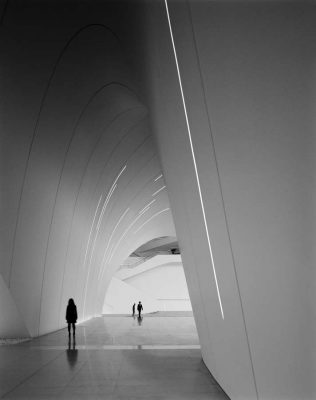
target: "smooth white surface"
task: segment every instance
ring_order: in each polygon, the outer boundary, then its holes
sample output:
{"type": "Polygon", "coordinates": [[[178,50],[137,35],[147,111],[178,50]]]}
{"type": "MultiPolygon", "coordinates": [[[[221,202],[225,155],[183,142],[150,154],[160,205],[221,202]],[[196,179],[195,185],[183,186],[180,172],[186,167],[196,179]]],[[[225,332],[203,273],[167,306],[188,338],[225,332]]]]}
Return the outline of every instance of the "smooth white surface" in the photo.
{"type": "Polygon", "coordinates": [[[126,279],[123,281],[146,293],[150,294],[154,297],[161,300],[165,299],[167,300],[178,299],[189,300],[189,295],[186,282],[182,264],[176,265],[166,265],[158,266],[155,268],[150,270],[126,279]]]}
{"type": "Polygon", "coordinates": [[[150,313],[159,311],[159,306],[158,302],[155,297],[141,290],[136,287],[118,279],[115,277],[113,277],[107,290],[107,291],[103,307],[102,314],[125,314],[132,315],[132,305],[136,302],[135,313],[137,315],[137,305],[140,300],[144,308],[143,313],[150,313]]]}
{"type": "Polygon", "coordinates": [[[221,311],[222,319],[224,319],[224,313],[220,291],[218,283],[217,275],[215,266],[213,253],[211,241],[209,231],[208,222],[206,218],[204,201],[201,188],[200,179],[199,173],[196,160],[195,152],[192,139],[191,128],[190,123],[188,117],[186,101],[184,94],[181,73],[179,67],[177,51],[175,45],[172,24],[170,18],[168,2],[169,1],[165,0],[165,4],[170,34],[170,38],[172,43],[178,77],[182,100],[186,123],[188,136],[194,168],[196,180],[196,184],[198,189],[199,196],[205,229],[205,232],[207,239],[209,249],[209,253],[215,282],[219,305],[221,311]]]}
{"type": "Polygon", "coordinates": [[[12,298],[11,294],[1,276],[0,277],[0,338],[26,338],[30,336],[26,328],[22,318],[12,298]]]}
{"type": "Polygon", "coordinates": [[[129,304],[136,301],[133,293],[129,294],[133,288],[139,291],[139,299],[142,301],[147,312],[158,311],[192,311],[192,309],[182,263],[181,255],[156,255],[143,263],[131,268],[121,268],[112,279],[108,289],[103,310],[107,310],[112,313],[126,313],[130,312],[130,308],[129,304]],[[155,300],[154,310],[150,303],[147,307],[147,298],[145,301],[144,296],[149,296],[149,299],[155,300]],[[127,284],[125,292],[123,286],[119,287],[119,281],[127,284]],[[114,304],[113,312],[111,307],[107,307],[108,304],[114,304]],[[122,306],[115,307],[117,300],[122,306]]]}
{"type": "Polygon", "coordinates": [[[80,321],[101,313],[108,284],[120,264],[129,254],[148,240],[165,235],[176,236],[170,210],[162,215],[156,213],[169,207],[167,192],[160,192],[149,210],[136,221],[131,232],[127,229],[161,186],[161,179],[154,181],[162,172],[148,125],[146,107],[140,100],[130,71],[125,61],[124,47],[111,27],[117,17],[114,5],[98,4],[91,8],[83,2],[81,7],[64,7],[59,3],[30,3],[25,7],[15,3],[10,5],[5,16],[6,26],[0,45],[3,54],[1,82],[4,102],[0,117],[4,127],[1,138],[1,148],[6,148],[1,171],[4,193],[1,210],[2,255],[1,272],[20,315],[31,336],[47,333],[64,326],[66,305],[70,297],[75,299],[80,321]],[[151,217],[154,216],[137,235],[132,233],[151,217]]]}
{"type": "Polygon", "coordinates": [[[137,248],[153,238],[177,235],[205,363],[233,400],[264,399],[310,400],[315,398],[316,354],[315,243],[315,75],[314,71],[315,9],[314,2],[168,1],[178,59],[205,211],[203,216],[164,2],[104,2],[79,2],[74,3],[52,2],[9,2],[3,20],[1,39],[1,174],[1,276],[10,293],[4,291],[5,320],[0,328],[10,337],[18,325],[34,336],[55,330],[65,325],[65,308],[69,297],[75,298],[81,320],[101,313],[108,285],[121,263],[137,248]],[[204,226],[204,218],[208,225],[225,316],[222,321],[204,226]],[[98,204],[101,195],[105,199],[119,173],[126,164],[126,171],[121,176],[101,219],[98,204]],[[160,188],[165,185],[147,211],[139,215],[160,188]],[[103,263],[104,252],[108,244],[109,256],[103,263]],[[170,206],[172,211],[156,214],[170,206]],[[97,233],[93,219],[100,222],[97,233]],[[16,318],[14,304],[22,321],[16,318]]]}
{"type": "Polygon", "coordinates": [[[210,264],[207,260],[207,241],[201,228],[203,224],[193,163],[190,163],[190,142],[185,136],[186,122],[175,63],[170,61],[173,51],[163,3],[148,7],[148,37],[147,48],[148,60],[147,93],[151,106],[152,127],[156,135],[185,269],[205,362],[232,399],[311,399],[315,397],[315,352],[309,350],[315,347],[314,301],[310,304],[307,291],[314,263],[312,240],[314,221],[311,213],[313,193],[313,159],[315,122],[313,117],[315,77],[312,71],[314,63],[315,11],[312,6],[283,2],[171,2],[169,7],[187,111],[200,179],[201,189],[205,201],[205,213],[210,229],[210,235],[226,319],[222,323],[216,305],[216,289],[212,281],[210,264]],[[152,42],[158,43],[156,51],[149,51],[152,42]]]}

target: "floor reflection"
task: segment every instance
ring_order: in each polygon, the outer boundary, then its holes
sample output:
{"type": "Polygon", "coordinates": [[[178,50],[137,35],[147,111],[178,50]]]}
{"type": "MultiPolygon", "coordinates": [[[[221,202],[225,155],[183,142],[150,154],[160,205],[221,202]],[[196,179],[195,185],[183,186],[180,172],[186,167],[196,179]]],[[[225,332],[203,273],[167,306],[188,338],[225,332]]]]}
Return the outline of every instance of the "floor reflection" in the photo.
{"type": "Polygon", "coordinates": [[[76,344],[75,337],[71,343],[71,341],[70,339],[68,343],[67,356],[67,360],[70,367],[72,369],[74,368],[77,362],[78,356],[78,351],[76,348],[76,344]]]}
{"type": "Polygon", "coordinates": [[[192,313],[178,316],[174,314],[158,313],[153,315],[145,314],[143,318],[127,316],[106,316],[95,318],[78,325],[75,342],[72,334],[68,343],[67,328],[17,345],[9,346],[0,346],[0,398],[15,400],[102,400],[160,399],[197,400],[229,400],[211,375],[202,361],[198,337],[192,313]]]}

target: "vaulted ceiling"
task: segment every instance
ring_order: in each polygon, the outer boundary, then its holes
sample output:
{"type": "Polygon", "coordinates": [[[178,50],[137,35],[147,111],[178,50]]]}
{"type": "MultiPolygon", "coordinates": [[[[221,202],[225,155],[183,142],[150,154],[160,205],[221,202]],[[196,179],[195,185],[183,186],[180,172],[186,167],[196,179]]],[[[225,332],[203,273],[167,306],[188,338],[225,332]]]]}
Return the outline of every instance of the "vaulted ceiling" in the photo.
{"type": "Polygon", "coordinates": [[[5,242],[1,274],[19,311],[16,316],[22,315],[28,332],[32,335],[48,332],[64,324],[64,309],[69,297],[73,297],[78,304],[80,319],[85,319],[98,313],[102,307],[106,289],[112,276],[123,261],[137,248],[156,237],[175,235],[165,183],[148,122],[148,112],[140,96],[121,41],[107,24],[108,14],[104,12],[104,23],[89,24],[89,16],[74,8],[78,15],[67,22],[69,9],[56,1],[48,8],[39,3],[31,3],[23,15],[23,4],[12,2],[7,6],[2,34],[1,51],[5,60],[2,65],[2,94],[5,99],[1,115],[5,128],[3,135],[6,150],[3,154],[4,177],[3,216],[2,224],[5,228],[5,242]],[[59,19],[54,19],[59,11],[59,19]]]}

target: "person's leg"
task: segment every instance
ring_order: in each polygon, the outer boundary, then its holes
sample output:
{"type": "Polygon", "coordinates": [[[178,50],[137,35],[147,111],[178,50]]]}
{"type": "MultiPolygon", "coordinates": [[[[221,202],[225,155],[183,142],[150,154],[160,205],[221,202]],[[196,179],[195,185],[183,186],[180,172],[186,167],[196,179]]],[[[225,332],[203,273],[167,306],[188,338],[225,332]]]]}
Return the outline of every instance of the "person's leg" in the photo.
{"type": "Polygon", "coordinates": [[[71,331],[70,333],[71,329],[71,325],[72,324],[68,323],[68,332],[69,338],[71,333],[71,331]]]}
{"type": "Polygon", "coordinates": [[[73,336],[75,336],[75,329],[76,331],[75,323],[72,323],[73,332],[73,336]]]}

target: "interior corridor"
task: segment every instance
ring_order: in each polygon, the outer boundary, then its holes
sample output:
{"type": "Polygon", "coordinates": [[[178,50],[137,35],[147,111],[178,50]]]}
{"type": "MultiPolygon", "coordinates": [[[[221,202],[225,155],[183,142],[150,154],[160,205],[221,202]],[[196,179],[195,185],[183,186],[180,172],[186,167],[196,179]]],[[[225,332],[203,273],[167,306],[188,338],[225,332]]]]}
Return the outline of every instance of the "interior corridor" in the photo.
{"type": "Polygon", "coordinates": [[[68,348],[68,334],[66,328],[17,345],[0,346],[0,378],[1,398],[10,399],[93,399],[122,400],[143,399],[160,400],[164,399],[217,400],[228,399],[211,375],[202,360],[198,338],[192,312],[170,313],[163,313],[145,314],[141,321],[138,317],[115,315],[98,317],[77,325],[75,350],[72,343],[68,348]]]}
{"type": "Polygon", "coordinates": [[[303,0],[0,0],[0,255],[0,343],[12,343],[0,346],[0,398],[44,399],[191,399],[272,400],[316,400],[316,61],[316,1],[303,0]],[[70,298],[77,302],[77,347],[68,349],[65,309],[70,298]],[[128,315],[134,302],[142,301],[146,316],[139,322],[128,315]],[[191,314],[160,315],[159,311],[193,311],[195,326],[191,314]]]}

